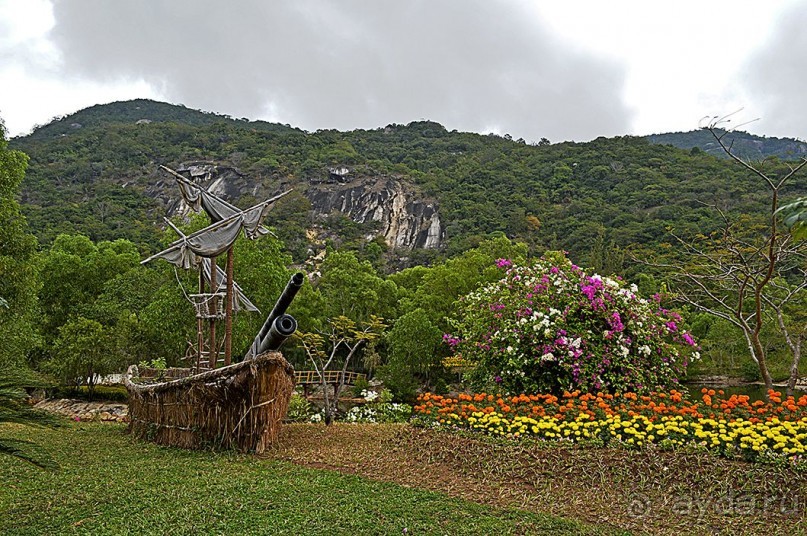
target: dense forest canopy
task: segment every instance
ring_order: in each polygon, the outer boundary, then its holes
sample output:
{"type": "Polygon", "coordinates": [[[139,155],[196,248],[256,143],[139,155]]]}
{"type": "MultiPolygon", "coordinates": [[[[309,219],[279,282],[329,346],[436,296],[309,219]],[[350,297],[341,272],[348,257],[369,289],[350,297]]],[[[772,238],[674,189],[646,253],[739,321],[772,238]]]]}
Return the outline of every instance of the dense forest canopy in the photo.
{"type": "MultiPolygon", "coordinates": [[[[655,248],[666,242],[670,227],[681,233],[708,233],[718,224],[710,204],[732,213],[757,214],[764,208],[756,194],[757,184],[745,171],[707,153],[708,131],[682,134],[669,142],[681,145],[690,138],[693,150],[653,143],[667,138],[618,137],[585,143],[529,144],[505,137],[448,131],[436,122],[420,121],[371,130],[306,132],[282,125],[233,119],[145,99],[92,107],[35,130],[31,135],[12,140],[11,146],[28,154],[31,160],[20,198],[34,234],[47,245],[61,232],[81,232],[96,240],[129,239],[152,251],[157,245],[164,201],[154,197],[153,185],[165,180],[156,167],[200,160],[222,162],[237,168],[256,186],[259,195],[291,186],[304,193],[312,180],[321,180],[332,166],[349,166],[358,181],[381,175],[397,176],[418,186],[423,196],[436,199],[447,242],[438,256],[450,256],[477,245],[483,238],[499,233],[526,242],[534,253],[548,249],[568,251],[572,259],[589,266],[621,268],[619,249],[638,244],[655,248]]],[[[304,224],[308,207],[300,202],[284,215],[304,224]]],[[[282,232],[286,245],[305,240],[299,227],[282,232]]],[[[361,251],[366,228],[352,230],[351,248],[361,251]]],[[[350,233],[350,226],[335,218],[323,223],[339,233],[350,233]]],[[[787,200],[804,193],[807,188],[803,180],[784,193],[787,200]]],[[[435,252],[414,253],[414,262],[432,259],[435,252]]],[[[301,262],[306,248],[298,246],[295,260],[301,262]]],[[[245,205],[253,199],[232,200],[245,205]]]]}

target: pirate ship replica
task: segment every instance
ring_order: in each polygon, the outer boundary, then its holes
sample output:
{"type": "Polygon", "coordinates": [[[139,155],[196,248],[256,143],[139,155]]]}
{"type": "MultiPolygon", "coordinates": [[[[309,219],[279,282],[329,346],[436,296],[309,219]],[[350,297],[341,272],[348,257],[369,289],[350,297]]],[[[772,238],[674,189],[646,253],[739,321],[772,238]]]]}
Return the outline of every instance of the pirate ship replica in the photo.
{"type": "Polygon", "coordinates": [[[123,378],[129,397],[130,430],[135,437],[149,439],[159,444],[190,448],[213,446],[260,453],[275,441],[294,386],[294,370],[278,350],[285,340],[296,331],[297,322],[286,310],[304,281],[303,273],[294,273],[243,359],[233,363],[232,348],[232,319],[237,310],[259,312],[235,282],[233,276],[233,246],[242,233],[247,239],[257,239],[270,232],[261,225],[273,203],[289,191],[242,211],[214,195],[176,171],[159,166],[175,178],[186,204],[197,212],[204,210],[212,221],[210,225],[187,236],[166,220],[179,236],[168,248],[144,260],[142,264],[161,259],[186,270],[199,270],[198,293],[186,294],[196,311],[197,335],[186,356],[190,366],[159,371],[132,365],[123,378]],[[226,253],[226,267],[222,270],[216,259],[226,253]],[[217,341],[217,332],[223,323],[224,337],[217,341]]]}

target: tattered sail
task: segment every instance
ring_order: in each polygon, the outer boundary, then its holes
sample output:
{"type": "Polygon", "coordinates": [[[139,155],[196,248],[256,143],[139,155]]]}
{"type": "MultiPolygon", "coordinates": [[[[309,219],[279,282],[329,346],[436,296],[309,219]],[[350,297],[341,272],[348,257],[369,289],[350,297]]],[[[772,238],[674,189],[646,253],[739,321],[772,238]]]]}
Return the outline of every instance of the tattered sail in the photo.
{"type": "Polygon", "coordinates": [[[205,228],[183,237],[173,243],[166,249],[141,262],[142,265],[157,258],[163,259],[178,267],[189,269],[198,266],[197,256],[209,258],[217,257],[227,251],[234,244],[242,230],[247,237],[253,239],[261,236],[259,230],[264,219],[268,213],[270,204],[288,194],[290,190],[247,209],[233,214],[205,228]]]}
{"type": "MultiPolygon", "coordinates": [[[[237,282],[233,281],[234,293],[236,299],[233,304],[233,308],[234,312],[244,311],[253,312],[261,312],[245,295],[237,282]]],[[[216,266],[217,276],[217,287],[216,292],[222,292],[226,291],[226,272],[218,265],[216,266]]],[[[202,258],[202,264],[201,268],[205,283],[208,287],[211,281],[210,274],[210,259],[202,258]]]]}
{"type": "MultiPolygon", "coordinates": [[[[184,201],[195,212],[205,211],[213,223],[221,221],[241,212],[241,210],[184,177],[179,173],[164,166],[159,166],[175,177],[184,201]]],[[[253,228],[245,228],[245,234],[251,239],[272,233],[267,229],[259,224],[253,228]]],[[[261,222],[266,217],[266,213],[272,209],[271,205],[267,205],[257,216],[261,222]]]]}

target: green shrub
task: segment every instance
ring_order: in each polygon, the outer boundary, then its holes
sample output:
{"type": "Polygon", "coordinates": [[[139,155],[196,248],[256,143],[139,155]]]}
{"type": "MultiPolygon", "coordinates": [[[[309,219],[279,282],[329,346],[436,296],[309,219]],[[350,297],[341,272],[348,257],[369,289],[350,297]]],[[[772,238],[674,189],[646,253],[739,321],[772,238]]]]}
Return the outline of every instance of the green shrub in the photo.
{"type": "Polygon", "coordinates": [[[292,422],[308,422],[313,414],[314,412],[311,403],[302,395],[295,393],[291,396],[288,409],[286,416],[286,420],[292,422]]]}
{"type": "Polygon", "coordinates": [[[759,367],[753,360],[749,359],[744,359],[740,366],[741,374],[744,380],[751,382],[759,381],[761,378],[759,367]]]}
{"type": "Polygon", "coordinates": [[[369,381],[365,378],[361,377],[355,381],[355,383],[351,389],[351,394],[352,392],[353,397],[362,397],[362,392],[370,387],[369,381]]]}

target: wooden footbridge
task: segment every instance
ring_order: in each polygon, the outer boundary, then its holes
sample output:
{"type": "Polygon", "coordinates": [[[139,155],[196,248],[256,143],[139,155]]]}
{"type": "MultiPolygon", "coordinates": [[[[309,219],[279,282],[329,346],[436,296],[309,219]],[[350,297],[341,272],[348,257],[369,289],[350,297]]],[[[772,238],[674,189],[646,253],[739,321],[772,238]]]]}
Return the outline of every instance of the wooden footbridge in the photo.
{"type": "Polygon", "coordinates": [[[320,373],[314,370],[307,370],[299,371],[295,370],[295,379],[296,385],[302,385],[305,394],[307,397],[310,386],[322,385],[323,381],[327,384],[336,386],[341,385],[355,385],[356,381],[368,379],[366,374],[358,373],[350,371],[342,371],[336,370],[328,371],[324,371],[321,377],[320,373]]]}

